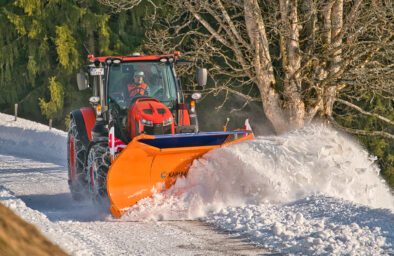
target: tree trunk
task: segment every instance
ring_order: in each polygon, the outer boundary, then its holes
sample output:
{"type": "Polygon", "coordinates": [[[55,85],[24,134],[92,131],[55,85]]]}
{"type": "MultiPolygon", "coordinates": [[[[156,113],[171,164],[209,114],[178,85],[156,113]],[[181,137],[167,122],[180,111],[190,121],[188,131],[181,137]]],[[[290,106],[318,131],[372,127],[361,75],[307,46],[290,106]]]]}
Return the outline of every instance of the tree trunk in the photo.
{"type": "Polygon", "coordinates": [[[279,94],[272,88],[272,84],[275,84],[275,79],[273,73],[273,69],[269,51],[268,41],[266,36],[265,27],[257,0],[245,0],[244,2],[245,22],[253,53],[254,58],[253,59],[254,68],[256,73],[256,83],[260,92],[263,108],[266,116],[272,124],[277,134],[283,133],[283,132],[288,130],[288,125],[287,118],[280,104],[279,94]]]}
{"type": "Polygon", "coordinates": [[[342,39],[339,35],[343,26],[343,0],[336,0],[332,8],[331,15],[331,36],[332,44],[331,48],[335,50],[334,51],[331,57],[332,61],[330,67],[330,75],[335,75],[339,70],[342,59],[341,55],[342,51],[340,48],[342,44],[342,39]]]}
{"type": "MultiPolygon", "coordinates": [[[[329,70],[329,76],[334,77],[340,70],[342,59],[342,52],[341,48],[342,44],[342,38],[340,35],[343,25],[343,0],[336,0],[332,5],[330,21],[331,21],[331,36],[331,48],[333,52],[330,57],[329,70]]],[[[333,116],[332,115],[332,111],[338,86],[337,84],[333,85],[329,85],[329,87],[325,89],[324,96],[325,101],[324,108],[324,114],[329,117],[333,116]]]]}
{"type": "Polygon", "coordinates": [[[280,0],[280,4],[281,22],[283,27],[284,47],[282,47],[282,56],[286,56],[287,61],[283,63],[283,69],[285,73],[284,86],[284,96],[288,103],[288,111],[290,128],[299,128],[304,125],[305,111],[305,105],[301,98],[301,83],[299,73],[297,72],[300,68],[301,64],[301,58],[299,54],[300,50],[299,45],[299,28],[297,13],[297,0],[280,0]]]}

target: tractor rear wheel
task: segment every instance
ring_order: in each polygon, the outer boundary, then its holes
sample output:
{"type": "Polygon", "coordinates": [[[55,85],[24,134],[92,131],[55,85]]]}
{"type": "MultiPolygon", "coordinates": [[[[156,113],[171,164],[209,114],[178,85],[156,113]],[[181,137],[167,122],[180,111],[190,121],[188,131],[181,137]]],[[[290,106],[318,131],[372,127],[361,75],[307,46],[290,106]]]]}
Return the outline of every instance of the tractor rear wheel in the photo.
{"type": "Polygon", "coordinates": [[[81,136],[78,132],[77,126],[75,121],[72,117],[70,121],[68,136],[67,141],[67,148],[68,170],[68,182],[71,193],[73,199],[79,201],[85,198],[86,193],[87,183],[86,174],[84,166],[86,154],[86,147],[82,142],[80,136],[81,136]]]}
{"type": "Polygon", "coordinates": [[[107,188],[106,183],[107,175],[111,162],[110,158],[110,154],[108,146],[108,142],[98,142],[89,148],[86,168],[87,172],[89,192],[91,197],[93,201],[100,204],[109,202],[108,199],[107,188]]]}

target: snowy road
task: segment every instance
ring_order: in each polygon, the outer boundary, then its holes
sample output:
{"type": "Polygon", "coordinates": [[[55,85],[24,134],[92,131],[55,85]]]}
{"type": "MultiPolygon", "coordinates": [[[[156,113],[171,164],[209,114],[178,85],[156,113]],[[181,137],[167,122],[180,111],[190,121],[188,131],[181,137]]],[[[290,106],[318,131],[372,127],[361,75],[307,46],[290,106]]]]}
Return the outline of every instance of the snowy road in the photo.
{"type": "Polygon", "coordinates": [[[71,254],[78,255],[232,255],[254,255],[259,251],[239,241],[234,240],[234,245],[223,235],[218,235],[212,228],[204,227],[199,221],[174,221],[150,222],[114,220],[109,214],[108,210],[96,208],[88,202],[79,203],[72,200],[66,183],[67,178],[64,167],[51,163],[42,162],[24,158],[5,155],[0,155],[0,189],[1,201],[43,231],[45,235],[58,244],[71,254]],[[227,240],[227,246],[222,246],[227,240]]]}
{"type": "Polygon", "coordinates": [[[75,202],[71,198],[67,184],[67,172],[65,166],[65,133],[22,119],[14,122],[13,117],[0,113],[0,201],[26,220],[35,225],[50,239],[72,255],[257,255],[267,251],[287,255],[394,255],[394,197],[378,175],[379,170],[371,157],[358,145],[349,138],[321,125],[316,125],[278,137],[260,137],[248,142],[210,152],[194,163],[186,179],[180,179],[170,191],[142,200],[119,220],[113,219],[107,209],[98,208],[89,202],[75,202]],[[256,248],[245,241],[253,241],[265,249],[256,248]],[[176,192],[180,189],[185,192],[180,196],[176,192]]]}

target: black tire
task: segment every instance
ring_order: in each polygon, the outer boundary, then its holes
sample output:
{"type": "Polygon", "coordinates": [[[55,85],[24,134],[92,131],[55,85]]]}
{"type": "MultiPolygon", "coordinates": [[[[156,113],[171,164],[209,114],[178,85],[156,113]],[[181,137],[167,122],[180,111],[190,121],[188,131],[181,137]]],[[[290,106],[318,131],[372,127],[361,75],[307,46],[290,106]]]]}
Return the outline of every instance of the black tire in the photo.
{"type": "Polygon", "coordinates": [[[97,142],[89,148],[87,159],[86,169],[88,181],[89,192],[90,196],[94,202],[101,204],[105,203],[109,203],[109,198],[108,198],[106,182],[107,175],[111,162],[110,158],[110,154],[108,146],[108,142],[97,142]]]}
{"type": "Polygon", "coordinates": [[[67,142],[67,148],[68,170],[68,182],[71,193],[73,199],[79,201],[83,200],[86,196],[87,182],[86,174],[84,166],[86,155],[86,146],[82,143],[80,135],[77,128],[75,120],[71,117],[70,123],[67,142]]]}

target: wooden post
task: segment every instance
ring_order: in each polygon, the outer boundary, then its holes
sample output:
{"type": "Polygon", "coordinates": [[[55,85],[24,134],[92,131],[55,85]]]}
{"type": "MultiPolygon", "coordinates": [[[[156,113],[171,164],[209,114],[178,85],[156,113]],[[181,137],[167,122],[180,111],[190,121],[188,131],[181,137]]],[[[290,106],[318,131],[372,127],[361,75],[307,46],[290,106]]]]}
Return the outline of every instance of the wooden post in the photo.
{"type": "Polygon", "coordinates": [[[52,127],[52,119],[50,119],[49,122],[49,129],[53,128],[52,127]]]}
{"type": "Polygon", "coordinates": [[[18,110],[18,104],[15,104],[15,108],[14,112],[15,116],[15,121],[17,121],[17,117],[18,113],[17,114],[18,110]]]}

